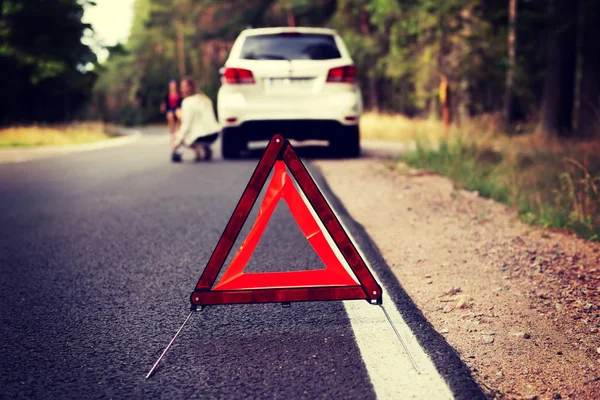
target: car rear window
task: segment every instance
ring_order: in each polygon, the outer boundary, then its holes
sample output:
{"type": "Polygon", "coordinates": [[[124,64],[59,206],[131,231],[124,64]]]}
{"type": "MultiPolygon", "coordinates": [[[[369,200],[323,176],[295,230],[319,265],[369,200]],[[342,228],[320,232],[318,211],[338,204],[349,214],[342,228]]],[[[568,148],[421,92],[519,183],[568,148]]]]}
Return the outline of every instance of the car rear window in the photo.
{"type": "Polygon", "coordinates": [[[335,41],[334,36],[326,34],[306,34],[296,33],[290,34],[286,33],[284,34],[274,34],[250,36],[245,39],[241,53],[241,59],[258,60],[325,60],[342,58],[335,41]]]}

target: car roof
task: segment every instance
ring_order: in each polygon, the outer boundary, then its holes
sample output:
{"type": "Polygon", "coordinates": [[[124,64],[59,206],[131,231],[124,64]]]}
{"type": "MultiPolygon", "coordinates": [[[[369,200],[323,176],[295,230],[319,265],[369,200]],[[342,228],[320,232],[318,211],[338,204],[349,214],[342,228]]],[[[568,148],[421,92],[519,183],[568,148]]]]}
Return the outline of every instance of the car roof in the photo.
{"type": "Polygon", "coordinates": [[[273,27],[271,28],[258,28],[246,29],[241,32],[239,36],[250,36],[272,34],[277,34],[285,32],[294,32],[310,34],[324,34],[335,35],[338,33],[333,29],[326,28],[306,27],[273,27]]]}

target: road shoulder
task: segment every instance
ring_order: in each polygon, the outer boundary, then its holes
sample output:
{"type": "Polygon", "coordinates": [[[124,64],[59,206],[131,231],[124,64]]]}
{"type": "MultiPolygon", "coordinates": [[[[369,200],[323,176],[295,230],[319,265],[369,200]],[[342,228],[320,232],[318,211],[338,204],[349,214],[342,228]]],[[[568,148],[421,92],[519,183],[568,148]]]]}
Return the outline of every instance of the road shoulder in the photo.
{"type": "MultiPolygon", "coordinates": [[[[485,398],[484,394],[473,380],[470,373],[455,351],[434,328],[427,320],[400,284],[382,255],[381,250],[361,224],[354,219],[355,215],[344,205],[354,203],[352,198],[355,194],[346,192],[338,192],[338,179],[345,180],[352,174],[344,174],[343,169],[335,171],[333,175],[327,165],[337,161],[311,162],[310,168],[319,167],[319,173],[312,174],[319,186],[343,221],[346,229],[352,237],[377,277],[384,288],[384,301],[393,314],[397,313],[398,321],[394,322],[400,327],[407,326],[411,331],[403,334],[409,339],[409,345],[418,355],[424,351],[423,357],[428,357],[447,384],[456,399],[474,399],[485,398]],[[330,177],[336,182],[334,186],[330,185],[330,177]],[[414,346],[420,346],[418,351],[414,346]],[[345,200],[343,205],[340,199],[345,200]]],[[[427,395],[421,391],[418,395],[406,397],[415,398],[421,398],[427,395]]],[[[382,329],[378,329],[378,336],[385,333],[382,329]]],[[[360,341],[360,332],[355,331],[355,334],[360,341]]],[[[347,308],[350,318],[353,310],[347,308]]],[[[396,356],[406,358],[406,353],[396,356]]],[[[383,398],[387,398],[386,394],[382,393],[383,398]]],[[[415,387],[420,385],[416,380],[415,387]]],[[[394,383],[400,385],[401,381],[394,383]]],[[[397,363],[402,364],[399,359],[397,363]]]]}
{"type": "Polygon", "coordinates": [[[77,145],[53,146],[49,146],[30,148],[16,148],[0,149],[0,164],[11,163],[20,163],[40,159],[60,157],[70,154],[116,147],[121,146],[135,142],[142,136],[140,130],[126,129],[119,137],[107,139],[102,141],[77,145]]]}
{"type": "MultiPolygon", "coordinates": [[[[371,159],[353,160],[323,160],[314,163],[322,172],[333,192],[342,199],[349,213],[376,243],[397,280],[428,321],[458,353],[478,383],[492,397],[524,398],[599,397],[600,342],[598,338],[597,283],[600,276],[594,266],[600,264],[600,246],[572,236],[523,225],[511,209],[470,192],[456,190],[448,179],[419,171],[390,169],[393,164],[371,159]]],[[[455,393],[447,361],[437,353],[430,355],[455,393]]]]}

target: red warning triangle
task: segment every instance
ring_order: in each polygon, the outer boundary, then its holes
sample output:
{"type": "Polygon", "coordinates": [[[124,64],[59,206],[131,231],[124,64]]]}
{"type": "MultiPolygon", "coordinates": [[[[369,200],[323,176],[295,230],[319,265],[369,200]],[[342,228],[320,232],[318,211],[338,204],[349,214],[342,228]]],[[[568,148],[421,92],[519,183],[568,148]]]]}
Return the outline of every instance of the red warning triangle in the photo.
{"type": "Polygon", "coordinates": [[[274,173],[267,190],[256,220],[249,234],[223,276],[214,286],[212,290],[232,290],[265,289],[297,287],[342,286],[349,286],[359,284],[344,268],[327,239],[325,234],[296,189],[286,171],[286,167],[283,161],[277,160],[274,166],[274,173]],[[263,234],[272,214],[281,199],[285,201],[302,232],[327,268],[319,270],[311,270],[288,272],[242,273],[263,234]]]}
{"type": "Polygon", "coordinates": [[[192,307],[225,304],[307,301],[364,299],[375,304],[380,304],[382,291],[367,266],[303,164],[288,141],[276,134],[270,141],[244,192],[191,296],[192,307]],[[283,272],[244,273],[244,269],[258,244],[276,207],[281,200],[286,202],[292,215],[302,232],[325,265],[326,269],[283,272]],[[250,212],[272,170],[273,175],[268,186],[254,225],[227,269],[219,281],[215,282],[250,212]],[[292,178],[296,181],[299,191],[292,178]]]}

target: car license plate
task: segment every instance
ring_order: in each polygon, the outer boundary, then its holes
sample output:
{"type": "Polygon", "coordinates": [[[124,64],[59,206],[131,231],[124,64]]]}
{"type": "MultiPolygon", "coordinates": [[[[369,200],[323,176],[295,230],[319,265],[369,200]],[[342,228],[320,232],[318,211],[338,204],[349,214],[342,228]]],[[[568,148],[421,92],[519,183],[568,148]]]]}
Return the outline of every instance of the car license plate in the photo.
{"type": "Polygon", "coordinates": [[[290,84],[290,79],[288,78],[268,78],[267,82],[267,86],[274,88],[285,86],[289,86],[290,84]]]}
{"type": "Polygon", "coordinates": [[[308,90],[312,88],[313,78],[267,78],[265,83],[266,89],[270,91],[275,90],[282,90],[294,88],[295,89],[304,89],[308,90]]]}

